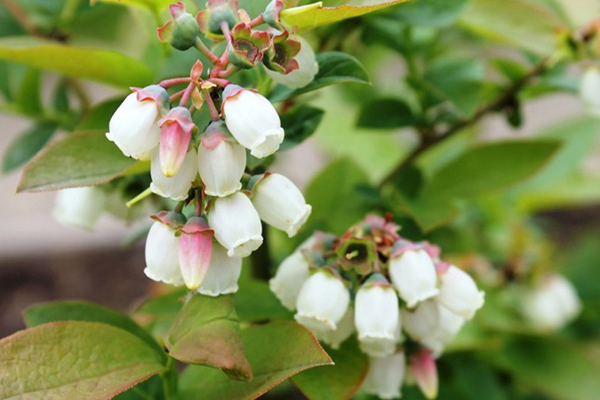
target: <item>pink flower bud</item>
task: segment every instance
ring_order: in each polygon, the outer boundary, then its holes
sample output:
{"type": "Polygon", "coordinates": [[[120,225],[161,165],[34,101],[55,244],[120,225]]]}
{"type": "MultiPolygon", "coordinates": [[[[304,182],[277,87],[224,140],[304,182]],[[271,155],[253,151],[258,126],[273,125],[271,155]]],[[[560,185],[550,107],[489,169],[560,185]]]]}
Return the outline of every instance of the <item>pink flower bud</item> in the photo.
{"type": "Polygon", "coordinates": [[[419,387],[427,399],[433,399],[437,397],[438,391],[438,375],[435,360],[431,352],[426,349],[421,349],[410,357],[410,368],[413,375],[414,376],[419,387]]]}
{"type": "Polygon", "coordinates": [[[187,107],[175,107],[169,111],[167,115],[158,122],[161,129],[160,138],[160,156],[161,168],[165,177],[172,177],[178,172],[188,151],[188,148],[191,140],[191,136],[194,125],[187,107]]]}
{"type": "Polygon", "coordinates": [[[199,288],[205,277],[210,264],[212,249],[212,242],[213,232],[202,218],[198,217],[192,217],[181,229],[181,236],[179,246],[179,260],[182,276],[187,287],[191,290],[195,290],[199,288]]]}

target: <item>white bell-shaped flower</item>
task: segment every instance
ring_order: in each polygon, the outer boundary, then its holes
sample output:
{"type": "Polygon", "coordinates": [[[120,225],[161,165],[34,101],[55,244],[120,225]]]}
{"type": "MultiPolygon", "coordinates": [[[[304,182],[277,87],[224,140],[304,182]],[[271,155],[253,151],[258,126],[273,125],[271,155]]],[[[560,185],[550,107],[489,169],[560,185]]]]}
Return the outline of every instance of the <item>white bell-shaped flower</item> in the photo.
{"type": "Polygon", "coordinates": [[[402,299],[406,302],[408,307],[412,308],[420,302],[435,296],[439,293],[437,286],[437,276],[435,267],[431,258],[425,250],[419,249],[407,250],[396,256],[392,256],[390,263],[389,271],[392,282],[402,299]]]}
{"type": "Polygon", "coordinates": [[[65,225],[68,225],[89,230],[93,229],[103,210],[106,200],[106,195],[104,191],[96,187],[91,186],[89,187],[83,187],[64,189],[59,191],[56,196],[53,213],[53,217],[59,222],[65,225]]]}
{"type": "Polygon", "coordinates": [[[337,327],[334,331],[330,331],[326,332],[320,337],[318,339],[329,345],[332,349],[339,349],[342,343],[348,339],[355,331],[354,316],[354,308],[351,306],[349,306],[341,320],[338,322],[337,327]]]}
{"type": "Polygon", "coordinates": [[[591,66],[586,69],[581,79],[579,92],[581,100],[582,100],[588,112],[596,116],[600,117],[600,67],[596,66],[591,66]]]}
{"type": "Polygon", "coordinates": [[[198,162],[200,177],[205,187],[205,194],[212,196],[225,197],[241,189],[242,186],[241,181],[246,165],[246,152],[244,148],[238,144],[226,139],[224,135],[216,133],[210,133],[202,138],[202,143],[198,149],[198,162]]]}
{"type": "Polygon", "coordinates": [[[234,293],[238,291],[238,281],[241,274],[242,264],[242,259],[238,257],[229,257],[225,248],[215,243],[212,248],[212,254],[209,268],[202,284],[198,290],[199,294],[216,297],[216,296],[234,293]]]}
{"type": "Polygon", "coordinates": [[[314,51],[310,45],[305,39],[298,35],[295,35],[290,38],[297,41],[301,44],[300,52],[293,58],[297,61],[299,68],[288,73],[284,74],[269,69],[265,69],[268,75],[276,82],[287,86],[294,89],[303,87],[309,84],[313,80],[319,69],[319,66],[314,51]]]}
{"type": "Polygon", "coordinates": [[[483,306],[484,302],[484,291],[479,291],[473,279],[469,274],[453,265],[450,265],[446,272],[441,275],[441,281],[440,292],[437,300],[444,306],[467,319],[471,319],[477,310],[483,306]]]}
{"type": "Polygon", "coordinates": [[[336,330],[338,325],[348,308],[350,301],[349,291],[339,277],[335,276],[332,272],[324,270],[320,270],[309,277],[301,288],[296,305],[297,311],[295,315],[296,321],[315,333],[316,337],[322,337],[328,332],[336,330]]]}
{"type": "Polygon", "coordinates": [[[302,250],[311,248],[315,241],[315,237],[311,236],[281,263],[274,277],[268,282],[271,290],[284,306],[290,310],[295,310],[297,298],[301,288],[310,275],[309,265],[308,261],[304,255],[302,250]]]}
{"type": "Polygon", "coordinates": [[[403,352],[399,352],[385,357],[370,357],[369,364],[369,369],[366,377],[363,383],[362,388],[366,393],[377,396],[382,399],[393,399],[401,397],[401,387],[403,383],[406,369],[406,359],[403,352]]]}
{"type": "Polygon", "coordinates": [[[523,309],[524,316],[536,327],[545,330],[553,330],[560,329],[577,316],[581,309],[581,302],[574,287],[567,279],[558,274],[554,274],[547,277],[536,287],[528,291],[524,296],[523,309]]]}
{"type": "Polygon", "coordinates": [[[277,151],[284,138],[284,131],[281,127],[280,118],[272,104],[263,96],[253,91],[245,89],[235,85],[228,85],[224,92],[223,113],[227,127],[238,142],[250,151],[253,156],[259,158],[267,157],[277,151]]]}
{"type": "Polygon", "coordinates": [[[151,174],[152,182],[150,187],[153,193],[165,197],[180,201],[187,198],[193,182],[196,178],[198,170],[196,150],[192,148],[188,152],[183,161],[177,173],[171,177],[166,177],[162,171],[159,152],[157,149],[153,154],[151,162],[151,174]]]}
{"type": "Polygon", "coordinates": [[[384,282],[379,281],[375,282],[368,282],[361,287],[356,294],[355,305],[355,322],[361,349],[366,353],[374,357],[384,357],[394,353],[398,339],[397,333],[400,326],[398,297],[395,291],[387,281],[384,282]]]}
{"type": "Polygon", "coordinates": [[[274,173],[267,174],[258,182],[253,186],[251,199],[260,217],[263,221],[276,228],[285,231],[289,237],[293,237],[310,216],[312,210],[311,206],[307,204],[300,190],[287,178],[281,174],[274,173]]]}
{"type": "Polygon", "coordinates": [[[159,112],[164,102],[168,100],[168,93],[158,85],[153,85],[143,89],[135,89],[135,93],[129,94],[113,115],[109,123],[109,132],[105,134],[109,140],[114,142],[125,155],[137,159],[149,159],[152,151],[158,145],[160,136],[160,129],[158,125],[159,112]]]}
{"type": "Polygon", "coordinates": [[[263,241],[262,234],[262,228],[259,216],[248,197],[239,191],[229,196],[217,198],[214,203],[208,214],[208,219],[210,227],[214,230],[215,237],[220,244],[228,250],[228,257],[245,257],[249,255],[261,245],[263,241]]]}
{"type": "Polygon", "coordinates": [[[152,226],[147,237],[145,251],[146,268],[144,270],[145,275],[154,281],[161,281],[165,283],[178,286],[183,284],[183,278],[179,264],[179,237],[175,237],[175,230],[162,222],[156,221],[152,226]]]}

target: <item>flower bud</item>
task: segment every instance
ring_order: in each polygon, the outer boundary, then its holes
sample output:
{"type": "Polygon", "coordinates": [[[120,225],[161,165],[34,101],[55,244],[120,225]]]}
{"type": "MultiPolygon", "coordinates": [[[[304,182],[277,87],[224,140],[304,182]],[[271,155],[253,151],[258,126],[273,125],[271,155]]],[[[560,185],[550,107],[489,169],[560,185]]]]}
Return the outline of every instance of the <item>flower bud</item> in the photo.
{"type": "Polygon", "coordinates": [[[561,328],[577,316],[581,308],[581,303],[574,287],[569,281],[560,275],[556,274],[552,274],[544,278],[541,283],[526,293],[524,297],[523,310],[524,315],[535,327],[545,330],[555,330],[561,328]]]}
{"type": "Polygon", "coordinates": [[[249,255],[261,245],[263,241],[262,234],[262,228],[259,217],[251,202],[246,195],[240,192],[237,192],[229,196],[216,199],[213,206],[208,215],[209,226],[214,230],[217,241],[229,251],[227,253],[229,257],[245,257],[249,255]]]}
{"type": "Polygon", "coordinates": [[[596,66],[592,66],[587,68],[583,74],[580,84],[579,94],[588,112],[593,115],[600,117],[600,67],[596,66]]]}
{"type": "Polygon", "coordinates": [[[436,269],[430,257],[424,249],[407,249],[397,255],[393,254],[390,263],[389,271],[392,282],[399,293],[400,297],[406,302],[408,307],[412,308],[418,303],[437,295],[438,294],[436,269]]]}
{"type": "Polygon", "coordinates": [[[154,217],[156,220],[153,224],[148,234],[145,249],[146,268],[144,270],[145,275],[153,280],[177,286],[184,283],[183,278],[179,264],[179,246],[180,238],[175,236],[176,231],[174,227],[176,224],[185,222],[183,215],[176,213],[169,213],[163,212],[154,217]]]}
{"type": "Polygon", "coordinates": [[[269,48],[270,42],[268,33],[263,31],[253,31],[248,24],[242,22],[236,25],[231,32],[231,39],[227,46],[228,56],[232,64],[240,68],[248,69],[257,65],[262,61],[264,52],[269,48]]]}
{"type": "Polygon", "coordinates": [[[436,399],[438,392],[438,375],[435,360],[429,350],[425,349],[421,349],[410,357],[410,370],[423,394],[428,399],[436,399]]]}
{"type": "Polygon", "coordinates": [[[207,0],[206,9],[202,10],[197,14],[196,19],[201,31],[205,33],[206,36],[212,39],[220,39],[224,36],[221,27],[222,23],[226,23],[229,29],[232,29],[236,24],[238,20],[238,0],[207,0]]]}
{"type": "Polygon", "coordinates": [[[53,213],[53,217],[60,223],[92,231],[103,210],[106,200],[106,195],[104,191],[93,186],[87,187],[79,187],[59,190],[56,196],[53,213]]]}
{"type": "Polygon", "coordinates": [[[242,263],[242,259],[238,257],[228,257],[227,250],[218,244],[213,243],[212,254],[208,271],[198,291],[200,294],[215,297],[221,295],[234,293],[238,291],[238,280],[241,273],[242,263]]]}
{"type": "Polygon", "coordinates": [[[355,330],[354,317],[355,312],[353,307],[349,306],[341,320],[337,324],[337,328],[333,331],[328,331],[323,333],[321,337],[317,338],[327,344],[332,348],[336,350],[340,348],[341,344],[349,338],[355,330]]]}
{"type": "Polygon", "coordinates": [[[476,285],[470,275],[455,266],[450,265],[447,271],[441,275],[441,281],[440,292],[438,297],[438,301],[450,310],[462,316],[467,319],[471,319],[477,310],[483,306],[484,302],[484,292],[478,290],[476,285]]]}
{"type": "Polygon", "coordinates": [[[168,22],[157,30],[159,38],[162,42],[170,43],[175,48],[179,50],[184,51],[194,46],[200,34],[200,29],[196,20],[192,15],[186,12],[185,6],[181,1],[170,5],[170,9],[173,19],[168,22]]]}
{"type": "Polygon", "coordinates": [[[329,332],[335,331],[338,325],[348,308],[350,301],[349,291],[339,277],[335,276],[333,272],[323,270],[319,270],[308,278],[302,287],[299,294],[296,306],[297,310],[295,317],[296,321],[315,333],[316,337],[323,337],[329,332]]]}
{"type": "Polygon", "coordinates": [[[398,339],[397,333],[400,326],[398,297],[395,291],[382,275],[375,274],[358,290],[355,301],[355,321],[361,348],[364,352],[374,357],[381,357],[388,356],[394,353],[398,339]]]}
{"type": "Polygon", "coordinates": [[[266,98],[255,92],[231,84],[226,87],[223,96],[223,113],[227,127],[238,142],[250,151],[253,156],[259,158],[267,157],[277,151],[284,138],[284,131],[281,127],[281,121],[274,107],[266,98]]]}
{"type": "Polygon", "coordinates": [[[297,299],[302,286],[310,275],[309,267],[309,263],[302,250],[311,248],[315,241],[315,237],[311,236],[280,264],[275,275],[269,282],[270,289],[286,308],[290,310],[295,310],[297,299]]]}
{"type": "Polygon", "coordinates": [[[199,288],[203,281],[209,267],[212,253],[212,241],[213,231],[207,226],[205,221],[200,217],[192,217],[181,229],[181,234],[179,246],[179,263],[184,281],[188,289],[195,290],[199,288]]]}
{"type": "Polygon", "coordinates": [[[310,216],[312,210],[311,206],[306,204],[304,197],[300,191],[289,179],[282,175],[275,173],[267,173],[253,186],[251,199],[253,204],[262,220],[275,228],[285,231],[289,237],[293,237],[310,216]]]}
{"type": "Polygon", "coordinates": [[[363,383],[362,388],[366,393],[377,396],[382,399],[393,399],[401,397],[400,390],[403,382],[406,369],[406,360],[403,352],[399,352],[385,357],[369,357],[369,369],[366,377],[363,383]]]}
{"type": "Polygon", "coordinates": [[[202,137],[202,142],[198,149],[198,163],[200,176],[205,188],[205,193],[212,196],[225,197],[241,189],[241,181],[246,165],[246,152],[244,148],[231,140],[228,140],[224,133],[219,133],[218,129],[224,130],[224,127],[220,128],[212,124],[217,130],[212,129],[202,137]]]}
{"type": "Polygon", "coordinates": [[[184,107],[175,107],[169,111],[167,115],[158,122],[161,128],[160,139],[160,159],[162,172],[167,177],[172,177],[178,172],[188,151],[194,124],[188,109],[184,107]]]}
{"type": "Polygon", "coordinates": [[[300,50],[293,60],[295,60],[297,64],[297,68],[284,73],[268,69],[266,71],[269,76],[276,82],[287,86],[294,89],[303,87],[311,83],[319,70],[319,66],[314,52],[309,43],[303,38],[298,35],[296,35],[291,38],[300,43],[300,50]]]}
{"type": "Polygon", "coordinates": [[[129,94],[113,115],[109,123],[109,131],[105,136],[117,145],[124,155],[137,159],[148,159],[152,151],[159,143],[160,132],[157,122],[160,113],[168,104],[168,94],[165,89],[157,85],[153,85],[142,89],[134,88],[135,93],[129,94]]]}
{"type": "Polygon", "coordinates": [[[188,193],[197,174],[197,157],[195,149],[192,148],[186,155],[178,172],[173,177],[166,177],[163,173],[161,167],[159,150],[155,151],[151,161],[151,174],[152,182],[150,187],[153,193],[168,198],[179,201],[184,200],[188,197],[188,193]]]}

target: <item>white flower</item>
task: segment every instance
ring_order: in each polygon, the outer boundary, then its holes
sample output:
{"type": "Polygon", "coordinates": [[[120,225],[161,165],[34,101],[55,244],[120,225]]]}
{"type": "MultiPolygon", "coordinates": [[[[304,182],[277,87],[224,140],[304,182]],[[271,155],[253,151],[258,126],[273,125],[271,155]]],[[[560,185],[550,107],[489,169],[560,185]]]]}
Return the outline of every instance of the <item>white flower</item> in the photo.
{"type": "Polygon", "coordinates": [[[175,236],[175,230],[161,222],[157,221],[153,223],[148,235],[145,248],[145,253],[146,267],[143,272],[151,279],[174,285],[183,285],[183,279],[179,265],[179,238],[175,236]]]}
{"type": "Polygon", "coordinates": [[[546,277],[537,287],[530,290],[524,297],[523,311],[525,316],[530,320],[532,324],[540,329],[551,330],[555,330],[561,328],[577,316],[581,309],[581,303],[576,291],[572,284],[567,279],[557,273],[546,277]]]}
{"type": "Polygon", "coordinates": [[[303,87],[309,84],[313,80],[319,69],[319,66],[314,51],[308,42],[303,38],[298,35],[290,37],[292,39],[300,42],[301,46],[300,52],[293,58],[298,62],[299,68],[287,74],[282,74],[269,69],[265,69],[268,75],[276,82],[287,86],[294,89],[303,87]]]}
{"type": "Polygon", "coordinates": [[[437,276],[435,267],[432,260],[425,250],[419,249],[417,250],[407,250],[403,252],[398,256],[393,256],[390,262],[389,272],[393,284],[399,293],[400,297],[406,302],[410,309],[420,302],[435,296],[439,293],[437,287],[437,276]]]}
{"type": "Polygon", "coordinates": [[[263,241],[262,234],[262,228],[259,216],[248,197],[239,191],[229,196],[216,199],[212,208],[209,212],[208,217],[209,225],[214,231],[217,241],[229,251],[227,253],[229,257],[245,257],[249,255],[261,245],[263,241]]]}
{"type": "Polygon", "coordinates": [[[213,244],[210,265],[207,273],[202,284],[198,290],[199,294],[216,297],[216,296],[234,293],[238,291],[238,280],[241,273],[242,263],[242,259],[238,257],[229,257],[225,248],[217,244],[213,244]]]}
{"type": "Polygon", "coordinates": [[[241,189],[242,185],[240,181],[244,173],[246,162],[246,150],[241,146],[224,139],[213,137],[216,135],[211,135],[213,140],[204,139],[198,149],[198,162],[200,177],[205,187],[205,194],[212,196],[225,197],[241,189]]]}
{"type": "Polygon", "coordinates": [[[390,286],[386,286],[375,283],[371,284],[367,283],[358,290],[355,301],[355,322],[358,334],[358,337],[362,350],[371,356],[376,357],[383,357],[394,353],[398,339],[397,334],[400,324],[398,298],[394,289],[390,286]]]}
{"type": "Polygon", "coordinates": [[[293,237],[310,216],[312,209],[311,205],[307,205],[303,196],[299,189],[287,178],[281,174],[273,173],[262,178],[253,188],[251,199],[261,219],[265,222],[278,229],[285,231],[289,237],[293,237]]]}
{"type": "Polygon", "coordinates": [[[159,110],[155,100],[149,99],[138,101],[138,93],[130,93],[126,98],[113,115],[109,123],[109,132],[105,134],[109,140],[114,142],[125,155],[137,159],[147,159],[153,150],[159,143],[160,131],[158,124],[159,110]]]}
{"type": "Polygon", "coordinates": [[[178,172],[172,177],[167,177],[162,173],[159,151],[155,151],[151,161],[151,174],[152,182],[150,187],[152,192],[163,197],[167,197],[179,201],[184,200],[188,197],[188,193],[196,176],[198,171],[196,151],[192,148],[186,155],[178,172]]]}
{"type": "Polygon", "coordinates": [[[267,157],[277,151],[284,138],[284,131],[281,127],[281,121],[274,107],[268,100],[258,93],[232,85],[228,85],[225,90],[224,95],[223,113],[227,127],[238,142],[249,150],[254,157],[261,158],[267,157]]]}
{"type": "Polygon", "coordinates": [[[400,390],[403,382],[406,369],[406,360],[403,352],[399,352],[388,356],[380,358],[370,357],[369,368],[367,375],[363,383],[362,388],[366,393],[377,396],[382,399],[392,399],[401,397],[400,390]]]}
{"type": "Polygon", "coordinates": [[[354,318],[354,310],[352,306],[349,306],[341,320],[338,322],[337,327],[334,331],[328,331],[321,334],[321,337],[317,338],[328,344],[332,348],[336,350],[340,348],[341,344],[351,336],[355,329],[354,318]]]}
{"type": "Polygon", "coordinates": [[[302,252],[304,249],[308,249],[312,247],[315,241],[315,237],[311,236],[280,264],[275,275],[269,282],[270,289],[286,308],[291,310],[295,310],[297,299],[302,286],[310,275],[309,264],[302,252]]]}
{"type": "Polygon", "coordinates": [[[329,271],[320,270],[308,278],[302,287],[299,294],[297,302],[297,312],[295,316],[296,321],[314,332],[317,337],[322,337],[328,332],[336,330],[339,323],[346,312],[349,305],[350,299],[349,291],[345,286],[341,279],[335,276],[329,271]]]}
{"type": "Polygon", "coordinates": [[[89,230],[93,229],[104,208],[106,200],[106,194],[101,189],[91,186],[89,187],[80,187],[60,190],[56,195],[53,213],[54,218],[62,224],[69,225],[89,230]]]}
{"type": "Polygon", "coordinates": [[[587,68],[583,74],[580,84],[580,97],[589,113],[600,117],[600,67],[596,66],[592,66],[587,68]]]}
{"type": "Polygon", "coordinates": [[[469,274],[453,265],[451,265],[446,272],[442,274],[441,279],[440,294],[439,292],[438,301],[450,310],[462,316],[467,319],[471,319],[477,310],[483,306],[484,302],[484,292],[479,291],[474,281],[469,274]]]}

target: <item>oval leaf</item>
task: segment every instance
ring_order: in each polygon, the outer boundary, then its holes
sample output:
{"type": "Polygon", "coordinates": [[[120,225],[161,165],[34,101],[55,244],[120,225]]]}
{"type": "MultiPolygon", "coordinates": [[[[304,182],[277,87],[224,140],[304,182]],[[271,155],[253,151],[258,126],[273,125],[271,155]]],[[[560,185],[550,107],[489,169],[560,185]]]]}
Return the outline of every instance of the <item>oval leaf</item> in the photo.
{"type": "Polygon", "coordinates": [[[2,173],[8,173],[20,167],[28,161],[39,151],[44,147],[54,134],[57,128],[56,124],[52,123],[40,123],[35,125],[19,136],[10,144],[4,155],[2,166],[2,173]]]}
{"type": "Polygon", "coordinates": [[[93,400],[107,399],[162,371],[164,367],[160,358],[153,349],[140,339],[126,331],[106,324],[85,322],[55,322],[19,332],[0,341],[0,399],[22,398],[71,399],[93,400]]]}
{"type": "Polygon", "coordinates": [[[70,134],[48,146],[41,152],[26,166],[16,192],[31,192],[49,190],[54,190],[71,187],[101,184],[121,175],[135,164],[135,160],[125,157],[113,143],[107,140],[103,132],[80,132],[70,134]]]}
{"type": "Polygon", "coordinates": [[[241,400],[256,399],[285,380],[304,370],[319,366],[332,364],[332,360],[325,352],[313,335],[303,327],[291,321],[282,321],[262,325],[252,326],[242,331],[242,340],[255,377],[250,382],[232,381],[218,370],[205,367],[190,366],[185,370],[180,379],[180,398],[188,400],[213,399],[241,400]]]}

